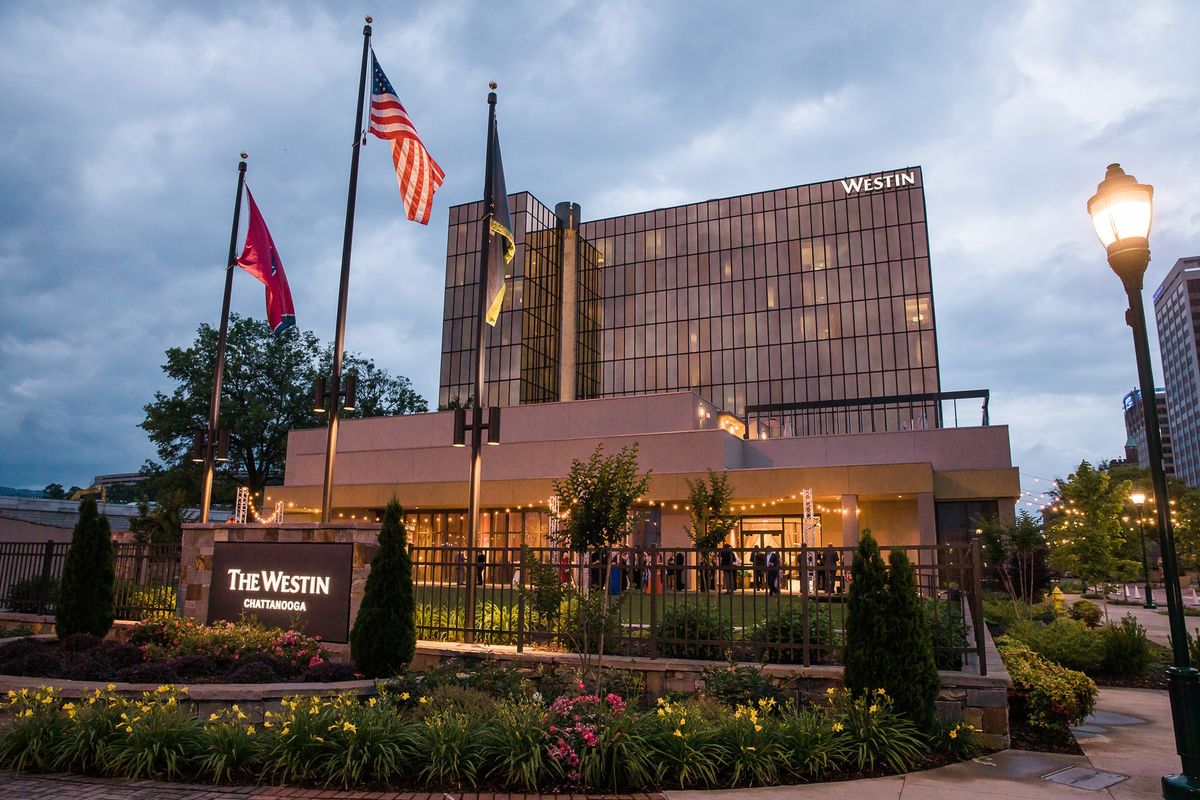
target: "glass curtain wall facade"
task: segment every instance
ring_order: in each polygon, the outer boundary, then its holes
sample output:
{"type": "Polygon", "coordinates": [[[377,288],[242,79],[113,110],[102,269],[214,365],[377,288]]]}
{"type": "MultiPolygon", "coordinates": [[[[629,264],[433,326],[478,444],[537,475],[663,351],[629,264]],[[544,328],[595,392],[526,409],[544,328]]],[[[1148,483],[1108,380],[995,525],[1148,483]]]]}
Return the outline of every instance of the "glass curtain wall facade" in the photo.
{"type": "MultiPolygon", "coordinates": [[[[509,196],[516,248],[500,316],[495,327],[486,332],[486,406],[557,401],[561,306],[561,235],[555,213],[525,192],[509,196]]],[[[450,208],[439,399],[439,407],[466,402],[474,391],[474,348],[477,320],[481,201],[450,208]]]]}
{"type": "Polygon", "coordinates": [[[1187,257],[1177,261],[1154,294],[1154,306],[1163,371],[1166,402],[1175,475],[1191,487],[1200,486],[1200,257],[1187,257]]]}
{"type": "MultiPolygon", "coordinates": [[[[763,435],[802,435],[819,432],[795,411],[764,412],[756,407],[903,396],[941,391],[921,169],[915,167],[858,178],[821,182],[581,223],[575,264],[577,340],[554,348],[542,343],[554,328],[553,314],[533,313],[538,323],[533,332],[513,318],[530,316],[531,281],[537,281],[538,308],[552,301],[561,285],[529,253],[551,254],[555,221],[549,209],[527,194],[517,195],[514,207],[527,228],[518,234],[517,262],[498,341],[494,332],[488,355],[489,402],[506,404],[690,390],[742,418],[753,408],[763,435]],[[576,352],[575,397],[559,398],[556,364],[563,346],[576,352]]],[[[446,309],[440,403],[469,395],[478,236],[475,222],[480,204],[451,208],[446,309]]],[[[934,404],[877,404],[855,418],[858,430],[937,426],[934,404]]]]}

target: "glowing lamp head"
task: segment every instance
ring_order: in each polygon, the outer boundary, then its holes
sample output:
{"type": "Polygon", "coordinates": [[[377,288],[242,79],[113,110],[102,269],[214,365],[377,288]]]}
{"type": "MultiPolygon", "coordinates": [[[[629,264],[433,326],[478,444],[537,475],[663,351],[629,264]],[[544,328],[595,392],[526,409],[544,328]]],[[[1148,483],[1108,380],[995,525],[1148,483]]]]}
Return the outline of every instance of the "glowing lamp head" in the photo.
{"type": "Polygon", "coordinates": [[[1136,505],[1140,506],[1144,504],[1146,500],[1146,494],[1139,492],[1131,494],[1130,498],[1132,503],[1136,505]]]}
{"type": "Polygon", "coordinates": [[[1110,265],[1129,289],[1141,289],[1141,280],[1149,260],[1149,248],[1148,237],[1151,229],[1153,186],[1138,183],[1135,177],[1126,174],[1118,164],[1110,164],[1104,179],[1098,186],[1096,194],[1088,201],[1087,207],[1097,236],[1106,249],[1110,265]]]}

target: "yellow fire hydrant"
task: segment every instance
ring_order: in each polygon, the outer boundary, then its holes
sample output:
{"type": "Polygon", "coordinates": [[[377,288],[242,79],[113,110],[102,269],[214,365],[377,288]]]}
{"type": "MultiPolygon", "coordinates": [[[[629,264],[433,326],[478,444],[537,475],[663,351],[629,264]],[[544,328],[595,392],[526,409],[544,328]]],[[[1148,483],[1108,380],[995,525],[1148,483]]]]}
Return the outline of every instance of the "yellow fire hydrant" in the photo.
{"type": "Polygon", "coordinates": [[[1058,615],[1064,613],[1064,594],[1058,586],[1055,586],[1051,593],[1053,614],[1058,615]]]}

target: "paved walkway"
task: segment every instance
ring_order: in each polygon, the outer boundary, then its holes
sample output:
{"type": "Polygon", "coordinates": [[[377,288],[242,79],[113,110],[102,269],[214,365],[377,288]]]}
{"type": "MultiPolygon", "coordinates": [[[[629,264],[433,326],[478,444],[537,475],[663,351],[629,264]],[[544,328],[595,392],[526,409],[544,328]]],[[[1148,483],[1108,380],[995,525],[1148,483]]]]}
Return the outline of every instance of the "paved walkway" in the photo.
{"type": "MultiPolygon", "coordinates": [[[[646,800],[664,797],[669,800],[784,800],[811,798],[830,800],[955,800],[966,796],[990,800],[1148,800],[1161,797],[1160,776],[1179,771],[1166,692],[1134,689],[1103,689],[1095,713],[1076,734],[1085,755],[1060,755],[1009,750],[971,761],[909,775],[867,780],[749,790],[699,791],[670,791],[660,795],[625,796],[646,800]],[[1042,776],[1073,765],[1129,776],[1110,788],[1094,791],[1042,780],[1042,776]]],[[[336,798],[343,800],[461,800],[468,798],[537,797],[520,795],[403,794],[304,790],[279,787],[243,787],[227,788],[143,782],[131,784],[118,781],[67,776],[21,776],[0,773],[0,800],[47,800],[69,796],[73,800],[291,800],[295,798],[336,798]]]]}
{"type": "MultiPolygon", "coordinates": [[[[1166,613],[1166,597],[1162,587],[1156,587],[1153,594],[1155,601],[1158,605],[1158,609],[1146,609],[1140,605],[1119,605],[1100,600],[1093,601],[1106,611],[1109,621],[1118,622],[1127,614],[1132,614],[1146,628],[1149,639],[1165,647],[1169,645],[1169,619],[1166,613]]],[[[1200,617],[1185,617],[1185,628],[1195,636],[1200,630],[1200,617]]],[[[1064,594],[1064,602],[1068,605],[1080,599],[1080,595],[1064,594]]],[[[1185,598],[1185,602],[1190,602],[1190,598],[1185,598]]]]}

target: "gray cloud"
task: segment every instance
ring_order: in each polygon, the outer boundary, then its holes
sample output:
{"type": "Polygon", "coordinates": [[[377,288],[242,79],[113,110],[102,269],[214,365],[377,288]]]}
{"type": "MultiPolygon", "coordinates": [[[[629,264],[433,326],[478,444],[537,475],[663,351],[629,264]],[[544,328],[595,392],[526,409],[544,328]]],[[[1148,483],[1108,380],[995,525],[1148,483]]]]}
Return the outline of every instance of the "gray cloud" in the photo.
{"type": "MultiPolygon", "coordinates": [[[[477,199],[482,183],[486,80],[501,82],[500,120],[509,184],[550,202],[575,199],[587,218],[912,164],[925,167],[944,386],[993,389],[992,420],[1011,425],[1015,459],[1032,475],[1065,474],[1078,459],[1118,456],[1124,438],[1119,399],[1135,382],[1122,293],[1090,231],[1082,206],[1111,160],[1157,186],[1152,289],[1177,257],[1200,252],[1196,76],[1200,60],[1189,38],[1200,12],[1185,2],[968,4],[871,2],[763,8],[747,14],[726,3],[569,2],[498,5],[463,1],[420,4],[402,17],[376,14],[375,51],[447,176],[428,229],[404,220],[385,144],[371,140],[363,154],[347,343],[436,398],[447,205],[477,199]]],[[[216,322],[238,150],[251,152],[249,179],[286,263],[302,326],[331,339],[362,19],[334,3],[66,3],[8,3],[0,11],[0,365],[0,484],[85,483],[94,473],[131,470],[153,452],[137,427],[141,407],[164,383],[159,367],[165,347],[189,342],[199,322],[216,322]]],[[[262,315],[261,289],[239,274],[232,304],[238,313],[262,315]]]]}

